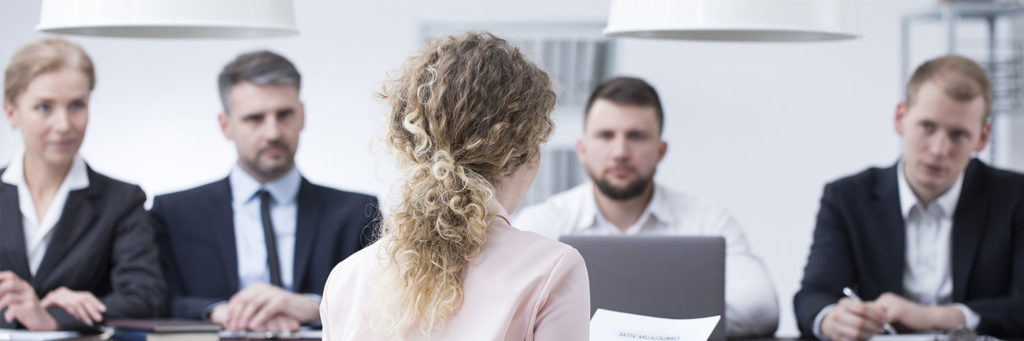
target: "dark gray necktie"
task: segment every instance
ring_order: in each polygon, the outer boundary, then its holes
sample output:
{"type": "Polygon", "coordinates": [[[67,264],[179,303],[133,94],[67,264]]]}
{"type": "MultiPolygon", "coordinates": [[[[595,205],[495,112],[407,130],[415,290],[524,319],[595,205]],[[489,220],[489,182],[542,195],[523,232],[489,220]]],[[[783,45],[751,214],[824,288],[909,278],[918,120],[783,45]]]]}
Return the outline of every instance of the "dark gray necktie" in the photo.
{"type": "Polygon", "coordinates": [[[265,190],[260,190],[257,195],[260,197],[261,217],[267,253],[267,262],[270,273],[271,284],[279,287],[283,287],[281,279],[279,262],[277,249],[276,238],[270,213],[271,195],[265,190]]]}

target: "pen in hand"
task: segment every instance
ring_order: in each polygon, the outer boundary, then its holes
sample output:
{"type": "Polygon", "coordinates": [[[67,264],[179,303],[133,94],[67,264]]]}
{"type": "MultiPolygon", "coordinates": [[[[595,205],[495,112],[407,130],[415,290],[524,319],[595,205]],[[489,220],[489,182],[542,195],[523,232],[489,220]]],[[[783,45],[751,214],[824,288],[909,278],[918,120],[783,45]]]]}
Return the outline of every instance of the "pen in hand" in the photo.
{"type": "MultiPolygon", "coordinates": [[[[862,300],[855,293],[855,292],[848,287],[844,287],[843,290],[844,295],[856,302],[860,303],[862,300]]],[[[884,323],[883,328],[887,334],[897,334],[896,330],[888,323],[884,323]]]]}

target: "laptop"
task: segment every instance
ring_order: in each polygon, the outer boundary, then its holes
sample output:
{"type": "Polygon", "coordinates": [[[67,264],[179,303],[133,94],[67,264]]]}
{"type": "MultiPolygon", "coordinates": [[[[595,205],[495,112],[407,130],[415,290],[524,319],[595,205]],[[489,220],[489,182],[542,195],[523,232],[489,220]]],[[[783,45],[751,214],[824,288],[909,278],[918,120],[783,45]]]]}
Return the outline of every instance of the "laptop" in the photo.
{"type": "Polygon", "coordinates": [[[719,315],[721,319],[711,335],[710,340],[725,340],[725,241],[723,237],[669,236],[581,236],[563,235],[559,240],[577,249],[584,258],[589,275],[592,315],[598,308],[664,318],[695,318],[719,315]]]}

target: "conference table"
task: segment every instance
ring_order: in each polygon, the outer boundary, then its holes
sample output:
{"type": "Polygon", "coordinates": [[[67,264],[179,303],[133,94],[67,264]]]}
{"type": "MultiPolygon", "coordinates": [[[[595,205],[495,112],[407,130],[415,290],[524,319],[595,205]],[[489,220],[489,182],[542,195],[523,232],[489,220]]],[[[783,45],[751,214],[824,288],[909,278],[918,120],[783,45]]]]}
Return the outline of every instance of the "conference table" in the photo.
{"type": "MultiPolygon", "coordinates": [[[[222,337],[218,340],[227,341],[251,341],[259,340],[263,341],[265,340],[288,341],[303,341],[322,340],[319,338],[307,338],[309,337],[296,338],[256,337],[257,338],[245,337],[222,337]]],[[[68,338],[56,339],[60,341],[90,341],[113,340],[119,340],[114,338],[100,334],[93,334],[91,335],[84,335],[68,338]]],[[[0,340],[5,340],[7,339],[0,338],[0,340]]]]}
{"type": "MultiPolygon", "coordinates": [[[[321,340],[317,338],[241,338],[234,337],[230,338],[219,338],[223,341],[263,341],[267,340],[288,341],[302,341],[321,340]]],[[[796,337],[761,337],[759,338],[729,338],[728,341],[792,341],[803,340],[796,337]]],[[[117,340],[103,338],[99,335],[85,335],[63,340],[68,341],[88,341],[111,340],[117,340]]],[[[993,340],[1016,341],[1024,341],[1024,339],[1017,338],[1013,339],[998,339],[985,336],[977,338],[976,340],[993,340]]],[[[946,338],[937,338],[934,340],[946,340],[946,338]]]]}
{"type": "MultiPolygon", "coordinates": [[[[321,340],[317,337],[276,338],[254,337],[221,337],[220,340],[227,341],[245,341],[268,340],[291,341],[302,341],[321,340]]],[[[84,335],[62,339],[62,341],[89,341],[112,340],[117,340],[110,335],[94,334],[84,335]]],[[[764,337],[760,338],[733,338],[727,339],[730,341],[790,341],[800,340],[799,338],[789,337],[764,337]]],[[[1,341],[6,339],[0,338],[1,341]]]]}

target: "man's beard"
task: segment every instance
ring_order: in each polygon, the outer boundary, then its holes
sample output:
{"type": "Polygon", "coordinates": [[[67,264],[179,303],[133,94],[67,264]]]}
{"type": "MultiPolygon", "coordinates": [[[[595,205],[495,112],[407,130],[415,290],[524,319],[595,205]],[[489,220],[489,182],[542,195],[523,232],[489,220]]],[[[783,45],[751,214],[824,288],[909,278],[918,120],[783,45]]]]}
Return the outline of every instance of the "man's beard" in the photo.
{"type": "Polygon", "coordinates": [[[596,177],[590,174],[600,192],[611,199],[618,201],[623,201],[635,198],[643,194],[649,186],[653,185],[653,173],[649,176],[640,176],[623,187],[616,187],[603,178],[596,177]]]}
{"type": "MultiPolygon", "coordinates": [[[[259,162],[261,157],[262,157],[263,151],[258,152],[256,158],[252,160],[244,159],[240,160],[252,171],[267,179],[275,179],[291,170],[294,166],[294,155],[290,154],[290,149],[281,143],[273,143],[273,147],[278,147],[285,151],[286,155],[286,161],[278,164],[267,164],[259,162]]],[[[266,149],[272,147],[270,146],[263,148],[266,149]]]]}

